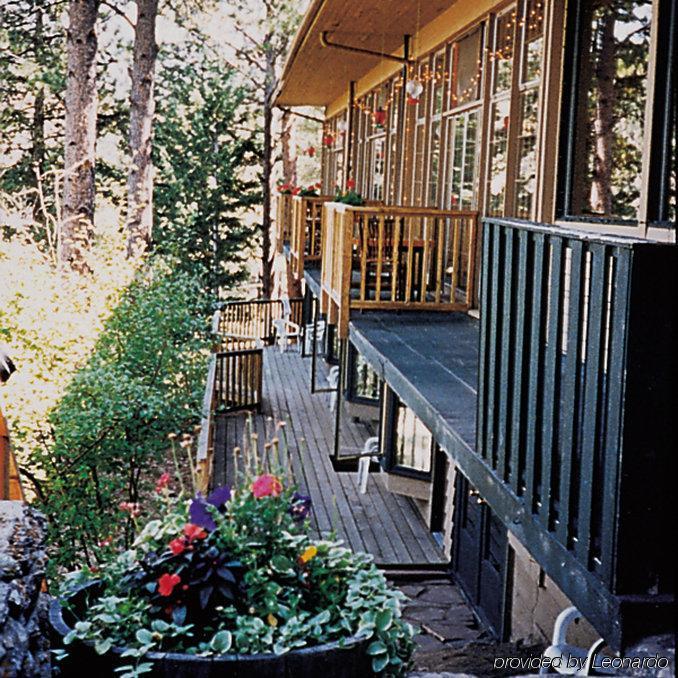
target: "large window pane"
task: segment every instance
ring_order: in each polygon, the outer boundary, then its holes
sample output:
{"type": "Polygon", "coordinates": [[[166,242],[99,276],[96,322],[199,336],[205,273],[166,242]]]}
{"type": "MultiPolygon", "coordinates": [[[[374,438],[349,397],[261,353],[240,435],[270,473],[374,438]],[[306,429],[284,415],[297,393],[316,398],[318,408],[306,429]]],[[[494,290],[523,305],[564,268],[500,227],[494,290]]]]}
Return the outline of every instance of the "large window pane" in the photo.
{"type": "Polygon", "coordinates": [[[433,207],[437,206],[438,196],[438,184],[440,172],[440,161],[441,123],[437,121],[431,124],[431,142],[429,160],[428,193],[428,206],[433,207]]]}
{"type": "Polygon", "coordinates": [[[503,215],[506,181],[510,103],[510,99],[503,99],[492,106],[491,114],[490,143],[490,165],[487,212],[491,215],[503,215]]]}
{"type": "Polygon", "coordinates": [[[639,204],[647,78],[652,8],[651,0],[587,0],[581,3],[581,51],[579,55],[577,116],[575,122],[575,145],[572,172],[572,214],[635,220],[639,204]]]}
{"type": "Polygon", "coordinates": [[[395,465],[426,473],[431,473],[432,436],[424,425],[409,408],[398,401],[397,406],[395,465]]]}
{"type": "Polygon", "coordinates": [[[504,91],[509,90],[511,86],[516,13],[514,8],[497,17],[495,24],[495,32],[493,48],[491,57],[494,64],[493,93],[498,93],[504,91]]]}
{"type": "Polygon", "coordinates": [[[455,59],[453,69],[453,79],[452,108],[477,100],[480,96],[480,90],[482,71],[482,25],[467,36],[455,43],[454,51],[455,59]]]}
{"type": "Polygon", "coordinates": [[[452,118],[450,122],[448,183],[447,190],[449,198],[449,207],[453,209],[466,210],[475,209],[477,204],[478,130],[478,109],[474,111],[457,115],[452,118]]]}
{"type": "Polygon", "coordinates": [[[531,88],[520,95],[520,129],[518,141],[518,160],[516,184],[516,216],[523,218],[530,218],[533,200],[536,188],[536,149],[538,114],[538,88],[531,88]]]}
{"type": "Polygon", "coordinates": [[[380,381],[376,372],[371,368],[362,355],[356,352],[353,365],[352,386],[352,396],[359,398],[375,401],[379,400],[380,381]]]}

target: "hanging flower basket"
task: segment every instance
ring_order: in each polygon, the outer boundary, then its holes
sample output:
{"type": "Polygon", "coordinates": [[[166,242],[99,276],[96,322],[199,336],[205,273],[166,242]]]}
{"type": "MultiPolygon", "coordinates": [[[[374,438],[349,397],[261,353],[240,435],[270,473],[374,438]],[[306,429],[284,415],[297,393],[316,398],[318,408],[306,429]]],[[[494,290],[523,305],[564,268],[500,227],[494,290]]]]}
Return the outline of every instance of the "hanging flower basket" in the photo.
{"type": "Polygon", "coordinates": [[[398,677],[406,672],[413,646],[413,628],[401,619],[401,592],[391,589],[368,555],[352,552],[334,539],[314,539],[310,533],[311,499],[296,492],[285,447],[277,437],[259,454],[254,440],[241,468],[235,470],[236,486],[218,488],[208,496],[175,494],[165,476],[156,485],[157,500],[146,523],[137,517],[139,531],[131,549],[117,552],[110,546],[103,548],[97,572],[85,569],[67,576],[60,599],[54,602],[50,616],[57,647],[62,646],[64,674],[86,665],[91,675],[156,676],[259,675],[292,676],[318,675],[324,678],[350,678],[376,673],[398,677]]]}

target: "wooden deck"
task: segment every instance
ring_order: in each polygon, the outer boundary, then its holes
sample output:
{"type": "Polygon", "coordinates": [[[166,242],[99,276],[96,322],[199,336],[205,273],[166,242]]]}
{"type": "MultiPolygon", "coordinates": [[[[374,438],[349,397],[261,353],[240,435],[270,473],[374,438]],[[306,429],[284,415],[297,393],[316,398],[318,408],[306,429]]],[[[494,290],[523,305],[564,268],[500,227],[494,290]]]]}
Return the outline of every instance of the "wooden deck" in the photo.
{"type": "MultiPolygon", "coordinates": [[[[334,438],[335,414],[329,410],[329,393],[310,394],[310,361],[291,351],[282,354],[275,348],[264,349],[263,409],[261,413],[254,415],[254,423],[260,440],[271,440],[276,422],[284,420],[292,456],[293,469],[300,491],[311,496],[313,502],[312,525],[318,534],[325,535],[335,530],[337,535],[355,550],[365,551],[373,555],[376,563],[388,567],[425,567],[446,565],[446,561],[412,502],[408,498],[387,492],[382,473],[370,473],[367,494],[359,493],[356,472],[335,472],[330,459],[334,438]]],[[[214,484],[222,484],[230,480],[232,465],[229,461],[233,448],[241,445],[247,414],[221,415],[218,421],[215,442],[214,484]]],[[[367,427],[343,416],[340,432],[341,447],[361,448],[366,438],[373,434],[367,427]]]]}

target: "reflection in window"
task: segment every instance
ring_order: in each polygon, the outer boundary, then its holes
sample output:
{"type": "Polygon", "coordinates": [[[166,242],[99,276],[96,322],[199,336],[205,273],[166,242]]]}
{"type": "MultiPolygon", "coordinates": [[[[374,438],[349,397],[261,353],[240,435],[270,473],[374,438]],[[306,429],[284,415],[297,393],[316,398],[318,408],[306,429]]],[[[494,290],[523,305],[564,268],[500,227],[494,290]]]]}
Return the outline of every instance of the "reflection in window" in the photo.
{"type": "Polygon", "coordinates": [[[493,49],[491,58],[494,63],[493,93],[499,93],[507,90],[511,88],[514,39],[516,16],[515,6],[514,8],[497,17],[495,23],[495,33],[493,49]]]}
{"type": "Polygon", "coordinates": [[[372,140],[372,174],[371,199],[379,201],[383,200],[384,178],[384,157],[385,141],[383,137],[372,140]]]}
{"type": "Polygon", "coordinates": [[[647,76],[652,12],[652,0],[626,0],[622,4],[615,0],[584,0],[581,4],[581,51],[578,64],[577,111],[572,177],[573,185],[571,213],[611,218],[635,219],[639,205],[647,76]]]}
{"type": "Polygon", "coordinates": [[[355,351],[354,355],[352,381],[351,381],[353,397],[375,401],[379,400],[380,381],[378,375],[370,366],[361,354],[355,351]]]}
{"type": "Polygon", "coordinates": [[[510,102],[510,99],[503,99],[492,106],[490,128],[490,165],[487,212],[491,215],[503,215],[506,184],[506,180],[510,102]]]}
{"type": "Polygon", "coordinates": [[[541,75],[542,54],[543,46],[543,4],[542,0],[527,0],[525,7],[525,12],[523,24],[524,34],[524,51],[521,78],[521,82],[528,83],[539,79],[541,75]]]}
{"type": "Polygon", "coordinates": [[[454,56],[452,98],[452,108],[471,102],[479,100],[482,72],[482,26],[479,26],[476,30],[454,44],[454,56]]]}
{"type": "Polygon", "coordinates": [[[451,209],[468,210],[476,208],[477,200],[478,144],[478,125],[479,113],[477,109],[473,111],[456,115],[450,121],[450,134],[448,145],[450,164],[448,172],[448,187],[449,205],[451,209]]]}
{"type": "Polygon", "coordinates": [[[538,114],[538,88],[532,88],[520,95],[520,128],[518,142],[518,160],[516,184],[516,216],[529,219],[536,187],[536,149],[538,114]]]}
{"type": "Polygon", "coordinates": [[[397,400],[397,411],[395,445],[395,464],[400,467],[404,467],[425,473],[431,473],[431,460],[433,439],[430,432],[411,410],[397,400]]]}
{"type": "Polygon", "coordinates": [[[428,205],[434,208],[437,204],[438,198],[438,186],[440,163],[441,121],[436,121],[431,124],[431,133],[429,163],[428,192],[428,205]]]}

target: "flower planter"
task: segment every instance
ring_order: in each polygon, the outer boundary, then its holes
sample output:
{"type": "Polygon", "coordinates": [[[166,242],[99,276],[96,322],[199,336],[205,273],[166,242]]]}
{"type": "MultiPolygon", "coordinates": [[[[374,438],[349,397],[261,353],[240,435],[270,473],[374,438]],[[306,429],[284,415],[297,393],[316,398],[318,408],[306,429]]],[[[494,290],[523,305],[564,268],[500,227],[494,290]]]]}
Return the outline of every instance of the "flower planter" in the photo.
{"type": "MultiPolygon", "coordinates": [[[[148,652],[141,661],[154,664],[152,672],[144,675],[172,678],[236,678],[300,678],[318,676],[324,678],[355,678],[372,675],[371,660],[365,651],[370,640],[350,638],[343,643],[334,642],[291,651],[283,655],[265,654],[248,655],[226,654],[206,657],[177,653],[148,652]]],[[[68,657],[58,665],[62,677],[88,675],[100,677],[119,676],[114,670],[120,666],[134,664],[134,658],[120,656],[126,648],[114,648],[104,655],[97,655],[92,641],[76,641],[68,646],[68,657]]],[[[73,613],[63,607],[60,600],[54,599],[50,608],[49,619],[52,632],[52,647],[63,647],[63,638],[69,632],[76,619],[73,613]]],[[[84,609],[88,597],[97,596],[98,584],[90,584],[80,588],[69,600],[75,609],[84,609]]]]}

